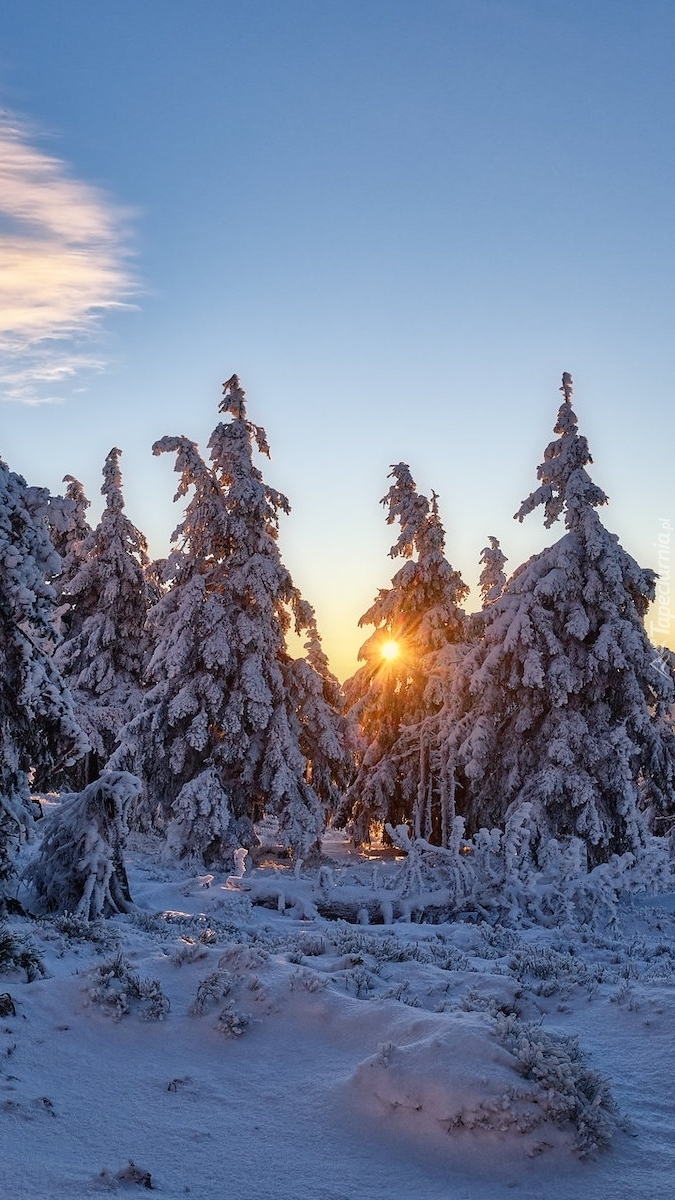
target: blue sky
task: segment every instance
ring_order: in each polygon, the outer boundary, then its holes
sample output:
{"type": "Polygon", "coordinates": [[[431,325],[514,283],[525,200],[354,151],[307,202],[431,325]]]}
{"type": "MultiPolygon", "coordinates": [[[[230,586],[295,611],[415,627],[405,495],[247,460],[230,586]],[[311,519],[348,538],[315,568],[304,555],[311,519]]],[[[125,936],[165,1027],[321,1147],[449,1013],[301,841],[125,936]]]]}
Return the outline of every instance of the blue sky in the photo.
{"type": "Polygon", "coordinates": [[[379,506],[391,462],[407,461],[422,491],[439,492],[449,558],[472,586],[488,534],[499,536],[512,568],[563,530],[544,531],[537,513],[519,527],[511,516],[531,488],[557,412],[561,371],[575,376],[575,406],[594,455],[593,476],[613,501],[603,518],[644,566],[654,564],[661,519],[675,519],[672,357],[675,265],[675,11],[671,3],[575,0],[179,0],[4,0],[0,9],[0,388],[0,452],[13,469],[57,492],[66,472],[82,479],[98,514],[102,461],[113,444],[122,447],[127,511],[162,555],[177,519],[171,461],[150,454],[154,439],[183,432],[205,446],[217,415],[221,382],[236,371],[248,392],[250,417],[267,429],[273,455],[264,476],[288,494],[293,510],[281,528],[282,555],[316,612],[334,669],[350,674],[362,638],[356,621],[395,570],[386,553],[394,538],[379,506]]]}

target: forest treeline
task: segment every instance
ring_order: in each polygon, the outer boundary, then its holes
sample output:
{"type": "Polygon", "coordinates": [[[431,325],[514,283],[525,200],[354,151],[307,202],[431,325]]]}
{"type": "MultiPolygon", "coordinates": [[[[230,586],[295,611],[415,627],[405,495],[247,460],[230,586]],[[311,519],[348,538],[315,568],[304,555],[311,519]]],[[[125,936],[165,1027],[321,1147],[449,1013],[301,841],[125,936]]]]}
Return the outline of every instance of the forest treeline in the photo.
{"type": "Polygon", "coordinates": [[[507,576],[499,542],[490,536],[481,556],[481,612],[464,611],[468,588],[448,560],[436,494],[420,495],[407,463],[393,465],[383,505],[397,535],[390,554],[402,564],[359,622],[374,629],[360,650],[360,669],[342,688],[328,666],[313,611],[283,564],[278,544],[279,515],[290,511],[287,498],[264,482],[255,454],[270,455],[264,429],[248,419],[245,393],[235,375],[224,386],[219,421],[208,442],[208,459],[187,436],[163,437],[152,452],[173,454],[184,511],[166,560],[150,561],[144,536],[125,516],[119,450],[113,447],[103,466],[104,511],[95,529],[87,521],[88,500],[79,481],[68,475],[63,497],[29,484],[0,461],[0,904],[14,894],[16,852],[40,815],[39,795],[56,791],[66,795],[62,827],[45,840],[33,880],[49,902],[49,856],[63,876],[65,858],[93,828],[107,846],[107,877],[91,882],[113,909],[126,903],[121,848],[127,826],[156,833],[176,859],[230,870],[235,849],[256,847],[256,824],[274,818],[280,843],[297,859],[317,860],[326,823],[348,829],[357,846],[388,830],[445,848],[460,829],[467,842],[481,830],[525,829],[532,860],[554,839],[584,847],[584,871],[627,852],[638,858],[651,838],[668,836],[675,817],[674,656],[650,642],[644,623],[658,577],[636,563],[599,519],[608,498],[587,474],[592,458],[572,407],[572,378],[565,372],[554,434],[538,470],[538,485],[514,514],[519,521],[541,506],[546,528],[561,520],[563,536],[507,576]],[[302,654],[290,654],[287,637],[291,629],[301,640],[302,654]]]}

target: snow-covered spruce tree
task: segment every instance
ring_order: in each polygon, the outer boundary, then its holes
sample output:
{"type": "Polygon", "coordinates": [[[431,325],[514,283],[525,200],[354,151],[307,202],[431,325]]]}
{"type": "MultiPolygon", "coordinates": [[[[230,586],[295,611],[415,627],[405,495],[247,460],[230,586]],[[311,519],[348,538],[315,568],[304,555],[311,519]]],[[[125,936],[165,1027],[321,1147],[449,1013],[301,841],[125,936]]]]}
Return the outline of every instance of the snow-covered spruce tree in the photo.
{"type": "Polygon", "coordinates": [[[45,520],[36,511],[34,491],[0,459],[0,905],[8,893],[17,848],[30,831],[32,818],[29,780],[33,771],[40,771],[46,778],[82,753],[85,745],[73,713],[72,700],[50,655],[56,638],[53,621],[56,597],[46,578],[58,572],[59,560],[53,548],[45,520]]]}
{"type": "Polygon", "coordinates": [[[494,602],[501,594],[506,583],[507,578],[503,568],[507,560],[501,549],[498,538],[490,536],[488,545],[481,552],[480,562],[483,568],[479,578],[479,588],[484,608],[494,602]]]}
{"type": "Polygon", "coordinates": [[[182,857],[226,863],[234,847],[255,845],[253,823],[265,814],[278,818],[282,840],[297,855],[303,857],[316,845],[336,793],[346,780],[350,765],[343,720],[339,715],[340,691],[321,651],[313,610],[301,597],[280,557],[277,541],[279,512],[289,512],[287,497],[267,485],[253,460],[254,447],[269,455],[265,431],[247,420],[245,394],[235,375],[225,384],[221,410],[232,418],[216,427],[209,442],[211,465],[206,465],[194,443],[185,437],[166,437],[154,444],[153,453],[174,452],[181,477],[176,500],[193,492],[173,539],[176,547],[166,564],[167,591],[149,616],[154,652],[147,671],[151,686],[141,711],[127,729],[115,763],[139,771],[146,785],[145,816],[167,830],[170,847],[182,857]],[[285,636],[292,622],[296,633],[306,636],[307,657],[295,662],[288,653],[285,636]]]}
{"type": "Polygon", "coordinates": [[[65,496],[51,494],[48,489],[32,486],[26,488],[26,501],[34,516],[46,522],[54,548],[60,558],[53,563],[60,562],[60,566],[51,582],[59,598],[64,584],[74,572],[74,564],[77,560],[76,547],[80,546],[91,529],[86,517],[86,512],[89,502],[79,481],[68,475],[63,478],[68,484],[65,496]]]}
{"type": "MultiPolygon", "coordinates": [[[[64,781],[77,790],[93,779],[114,750],[120,729],[134,714],[140,703],[144,667],[148,654],[148,639],[143,629],[152,597],[144,572],[148,562],[146,539],[125,515],[119,459],[122,451],[114,447],[104,461],[102,492],[107,502],[99,523],[82,541],[74,540],[66,550],[64,580],[60,599],[70,608],[62,617],[67,636],[55,653],[55,661],[72,690],[78,718],[92,749],[64,781]]],[[[78,484],[74,498],[79,504],[80,528],[85,502],[78,484]]]]}
{"type": "Polygon", "coordinates": [[[55,589],[59,597],[68,590],[70,581],[80,568],[83,558],[83,544],[93,531],[86,514],[90,504],[81,482],[71,475],[66,475],[62,481],[67,484],[65,496],[50,497],[50,502],[45,516],[50,530],[52,542],[61,560],[61,568],[55,582],[55,589]]]}
{"type": "Polygon", "coordinates": [[[675,742],[669,713],[675,697],[672,680],[654,668],[655,651],[645,632],[644,617],[654,593],[655,573],[641,568],[603,526],[596,511],[608,498],[591,480],[585,468],[592,461],[586,439],[579,434],[572,404],[572,379],[563,374],[563,399],[555,427],[556,439],[547,448],[538,475],[541,485],[525,500],[516,514],[518,521],[542,504],[548,528],[563,514],[568,533],[516,570],[499,598],[486,609],[484,640],[472,650],[460,667],[454,701],[447,709],[446,752],[465,777],[463,810],[470,834],[482,826],[506,826],[527,804],[534,830],[534,850],[549,839],[581,838],[586,845],[589,868],[623,852],[639,853],[646,837],[646,815],[673,811],[675,780],[675,742]]]}
{"type": "Polygon", "coordinates": [[[460,606],[469,589],[444,556],[445,536],[434,493],[430,501],[419,493],[406,463],[394,465],[390,475],[394,482],[381,502],[388,507],[387,524],[400,523],[400,534],[389,555],[406,559],[388,589],[381,589],[375,602],[358,623],[376,627],[358,653],[364,664],[344,686],[349,717],[358,722],[361,742],[356,776],[336,817],[339,823],[349,822],[356,843],[367,840],[373,827],[384,822],[394,826],[411,819],[418,835],[442,840],[444,821],[429,771],[429,745],[425,721],[440,708],[466,634],[466,618],[460,606]]]}
{"type": "Polygon", "coordinates": [[[60,566],[58,573],[49,579],[54,589],[58,603],[55,615],[55,624],[60,639],[74,633],[73,621],[77,614],[68,599],[71,581],[82,566],[85,540],[93,532],[85,514],[90,502],[86,496],[82,484],[72,476],[66,475],[63,481],[68,485],[64,496],[54,496],[43,490],[46,498],[39,504],[40,514],[46,521],[54,548],[59,556],[60,566]]]}
{"type": "Polygon", "coordinates": [[[47,816],[40,852],[27,868],[24,877],[32,886],[46,912],[70,913],[87,921],[130,910],[131,900],[123,857],[123,850],[128,832],[127,809],[137,798],[142,785],[134,775],[104,770],[96,781],[91,782],[81,793],[63,795],[59,806],[47,816]]]}

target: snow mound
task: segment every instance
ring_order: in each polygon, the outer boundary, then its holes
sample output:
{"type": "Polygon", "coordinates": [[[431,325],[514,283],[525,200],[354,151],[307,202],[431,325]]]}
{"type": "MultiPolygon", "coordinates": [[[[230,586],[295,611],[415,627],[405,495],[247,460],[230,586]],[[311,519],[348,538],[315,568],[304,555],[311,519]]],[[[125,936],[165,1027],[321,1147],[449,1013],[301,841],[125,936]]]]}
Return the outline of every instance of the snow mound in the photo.
{"type": "Polygon", "coordinates": [[[502,1154],[508,1146],[521,1157],[530,1157],[555,1148],[582,1156],[609,1145],[619,1120],[606,1082],[587,1065],[575,1039],[555,1037],[513,1018],[496,1021],[484,1013],[454,1013],[452,1021],[430,1025],[421,1038],[419,1021],[411,1030],[414,1040],[380,1043],[377,1053],[358,1065],[350,1080],[351,1097],[362,1113],[406,1140],[472,1152],[502,1154]]]}

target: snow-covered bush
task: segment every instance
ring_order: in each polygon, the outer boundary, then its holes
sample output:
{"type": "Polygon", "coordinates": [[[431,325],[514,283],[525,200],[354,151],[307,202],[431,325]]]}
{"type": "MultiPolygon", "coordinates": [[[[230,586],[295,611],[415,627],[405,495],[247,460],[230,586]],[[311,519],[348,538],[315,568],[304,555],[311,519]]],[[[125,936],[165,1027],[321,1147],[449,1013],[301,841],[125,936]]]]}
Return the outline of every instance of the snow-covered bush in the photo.
{"type": "Polygon", "coordinates": [[[225,1036],[233,1038],[242,1036],[246,1029],[251,1024],[251,1016],[237,1009],[233,1003],[227,1003],[220,1013],[216,1025],[216,1030],[225,1036]]]}
{"type": "Polygon", "coordinates": [[[519,1071],[525,1079],[533,1079],[544,1092],[540,1104],[547,1118],[563,1129],[570,1124],[575,1128],[575,1148],[582,1157],[597,1150],[608,1147],[616,1130],[622,1123],[607,1080],[589,1065],[576,1037],[555,1035],[545,1032],[540,1026],[522,1022],[516,1016],[496,1017],[496,1029],[499,1040],[517,1059],[519,1071]]]}
{"type": "Polygon", "coordinates": [[[3,923],[0,927],[0,973],[18,970],[24,971],[28,982],[45,975],[45,970],[43,963],[32,942],[24,936],[16,933],[3,923]]]}
{"type": "Polygon", "coordinates": [[[58,934],[69,948],[78,944],[88,944],[95,947],[99,953],[111,952],[119,946],[118,932],[103,919],[91,921],[72,912],[68,911],[40,918],[42,936],[47,940],[54,940],[54,935],[58,934]]]}
{"type": "Polygon", "coordinates": [[[232,987],[232,979],[229,973],[220,969],[210,973],[199,982],[196,996],[189,1009],[190,1015],[197,1017],[204,1015],[214,1004],[218,1004],[229,995],[232,987]]]}
{"type": "Polygon", "coordinates": [[[143,1020],[163,1020],[170,1010],[170,1001],[164,993],[158,979],[142,978],[134,972],[122,953],[118,953],[113,959],[97,967],[93,974],[94,983],[88,990],[88,995],[91,1002],[100,1006],[117,1021],[135,1011],[143,1020]]]}
{"type": "Polygon", "coordinates": [[[238,942],[227,945],[219,959],[217,969],[211,972],[200,981],[195,998],[189,1010],[191,1016],[201,1017],[215,1006],[220,1006],[224,1000],[228,1001],[220,1010],[215,1028],[226,1037],[240,1037],[254,1018],[251,1012],[245,1010],[251,1007],[257,1014],[268,1015],[270,1011],[270,1002],[267,990],[258,971],[268,966],[270,959],[269,951],[259,946],[249,946],[238,942]]]}
{"type": "Polygon", "coordinates": [[[141,1186],[148,1189],[153,1189],[152,1177],[150,1172],[138,1167],[133,1160],[129,1158],[127,1166],[114,1173],[107,1168],[103,1168],[98,1176],[98,1181],[109,1189],[116,1189],[120,1183],[124,1185],[130,1184],[141,1186]]]}
{"type": "Polygon", "coordinates": [[[98,780],[90,784],[80,793],[66,795],[50,815],[45,818],[45,830],[40,851],[24,872],[46,911],[72,914],[85,920],[95,920],[100,917],[128,911],[131,901],[123,859],[123,849],[128,831],[127,809],[139,796],[141,785],[137,778],[125,772],[104,771],[98,780]]]}

